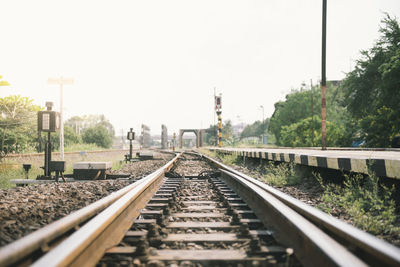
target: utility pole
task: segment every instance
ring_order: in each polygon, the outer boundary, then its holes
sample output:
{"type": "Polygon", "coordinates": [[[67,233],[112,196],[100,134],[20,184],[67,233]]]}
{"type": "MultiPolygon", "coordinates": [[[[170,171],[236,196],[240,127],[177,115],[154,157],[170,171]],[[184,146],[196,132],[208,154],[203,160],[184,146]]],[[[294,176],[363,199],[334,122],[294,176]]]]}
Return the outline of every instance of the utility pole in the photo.
{"type": "Polygon", "coordinates": [[[63,85],[66,84],[73,84],[73,82],[74,82],[72,78],[63,78],[62,76],[59,78],[49,78],[48,80],[48,84],[56,84],[60,85],[60,157],[63,162],[64,159],[64,131],[63,112],[63,85]]]}
{"type": "Polygon", "coordinates": [[[312,136],[311,134],[312,140],[312,145],[314,148],[314,111],[313,94],[313,88],[312,79],[310,79],[311,93],[311,103],[312,119],[312,136]]]}
{"type": "Polygon", "coordinates": [[[322,64],[321,69],[322,73],[321,78],[321,109],[322,129],[322,150],[326,150],[326,35],[327,13],[327,0],[323,0],[322,15],[322,64]]]}

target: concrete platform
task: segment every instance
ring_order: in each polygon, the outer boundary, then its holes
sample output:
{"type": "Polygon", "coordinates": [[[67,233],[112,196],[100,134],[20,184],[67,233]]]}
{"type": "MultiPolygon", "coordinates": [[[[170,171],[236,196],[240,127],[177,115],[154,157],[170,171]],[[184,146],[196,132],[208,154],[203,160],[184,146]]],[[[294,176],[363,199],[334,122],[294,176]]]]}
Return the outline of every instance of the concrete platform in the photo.
{"type": "Polygon", "coordinates": [[[400,179],[400,151],[385,151],[363,150],[325,150],[325,151],[313,149],[270,148],[266,149],[250,148],[207,148],[212,151],[218,151],[223,153],[252,158],[261,158],[275,161],[290,162],[303,165],[340,170],[366,174],[368,173],[368,167],[379,176],[400,179]]]}

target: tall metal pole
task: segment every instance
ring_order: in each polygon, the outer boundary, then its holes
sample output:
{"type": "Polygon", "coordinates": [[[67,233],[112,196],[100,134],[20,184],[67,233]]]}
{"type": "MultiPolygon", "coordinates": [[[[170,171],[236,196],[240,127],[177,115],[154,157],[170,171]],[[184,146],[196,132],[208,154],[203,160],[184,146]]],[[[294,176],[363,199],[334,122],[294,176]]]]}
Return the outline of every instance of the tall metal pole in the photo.
{"type": "Polygon", "coordinates": [[[218,119],[218,147],[222,147],[222,120],[221,113],[223,113],[219,110],[217,111],[218,119]]]}
{"type": "Polygon", "coordinates": [[[312,119],[312,136],[311,134],[312,140],[312,145],[314,148],[314,111],[313,94],[313,88],[312,79],[310,79],[311,93],[311,103],[312,119]]]}
{"type": "Polygon", "coordinates": [[[327,0],[323,0],[322,21],[322,64],[321,68],[322,72],[321,79],[321,109],[322,129],[322,150],[326,150],[326,40],[327,8],[327,0]]]}
{"type": "MultiPolygon", "coordinates": [[[[60,86],[60,158],[62,162],[64,159],[64,131],[63,112],[63,84],[61,81],[60,86]]],[[[60,80],[62,81],[62,76],[60,80]]]]}

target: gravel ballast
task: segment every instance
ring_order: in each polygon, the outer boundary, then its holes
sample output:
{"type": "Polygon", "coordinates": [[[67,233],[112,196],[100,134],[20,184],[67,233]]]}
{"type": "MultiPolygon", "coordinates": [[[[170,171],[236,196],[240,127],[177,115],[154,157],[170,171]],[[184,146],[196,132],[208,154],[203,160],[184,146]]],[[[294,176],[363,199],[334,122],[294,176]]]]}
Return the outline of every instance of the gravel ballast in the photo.
{"type": "MultiPolygon", "coordinates": [[[[39,184],[22,187],[16,187],[9,189],[0,189],[0,246],[4,246],[44,226],[94,202],[128,185],[130,182],[126,180],[101,180],[97,181],[61,183],[39,184]]],[[[142,161],[125,164],[121,170],[113,171],[112,174],[130,174],[132,178],[138,178],[143,177],[153,172],[164,165],[173,158],[172,154],[155,153],[153,160],[142,161]]]]}

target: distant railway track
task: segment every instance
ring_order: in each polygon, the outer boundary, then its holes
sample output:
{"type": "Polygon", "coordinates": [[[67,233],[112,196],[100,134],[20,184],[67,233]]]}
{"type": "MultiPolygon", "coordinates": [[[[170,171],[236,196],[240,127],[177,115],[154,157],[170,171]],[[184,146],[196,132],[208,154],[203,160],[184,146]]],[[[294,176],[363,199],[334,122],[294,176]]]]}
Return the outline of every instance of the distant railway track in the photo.
{"type": "MultiPolygon", "coordinates": [[[[4,157],[7,158],[20,158],[39,157],[44,157],[44,153],[28,153],[24,154],[8,154],[4,157]]],[[[84,153],[89,154],[109,153],[116,152],[125,152],[130,150],[128,149],[117,149],[113,150],[104,150],[90,151],[86,151],[85,149],[84,153]]],[[[73,151],[71,152],[64,152],[65,155],[80,155],[83,151],[82,152],[78,151],[73,151]]],[[[60,155],[60,152],[52,152],[53,157],[54,156],[56,156],[60,155]]]]}
{"type": "Polygon", "coordinates": [[[250,265],[258,261],[261,265],[276,264],[295,265],[299,262],[307,266],[362,266],[369,265],[400,266],[400,249],[376,238],[300,202],[268,186],[226,166],[208,157],[193,153],[186,153],[177,156],[162,168],[121,190],[96,204],[96,209],[94,204],[64,218],[64,223],[56,222],[5,247],[0,250],[0,266],[11,266],[29,264],[36,266],[87,266],[117,264],[161,262],[167,263],[189,261],[207,265],[241,264],[250,265]]]}

